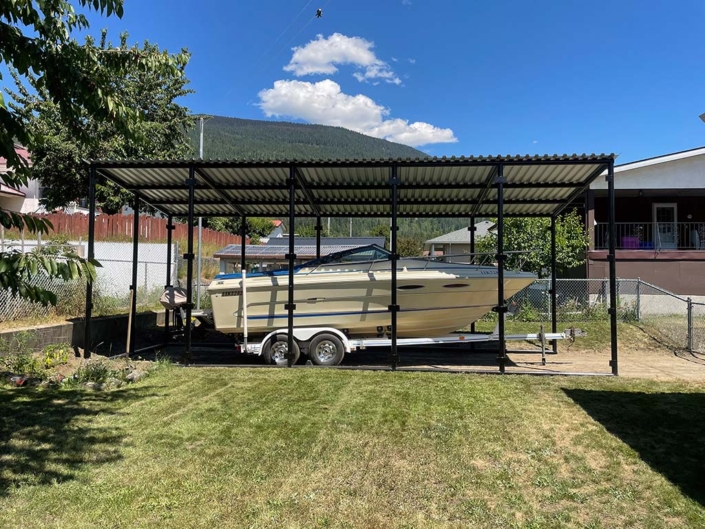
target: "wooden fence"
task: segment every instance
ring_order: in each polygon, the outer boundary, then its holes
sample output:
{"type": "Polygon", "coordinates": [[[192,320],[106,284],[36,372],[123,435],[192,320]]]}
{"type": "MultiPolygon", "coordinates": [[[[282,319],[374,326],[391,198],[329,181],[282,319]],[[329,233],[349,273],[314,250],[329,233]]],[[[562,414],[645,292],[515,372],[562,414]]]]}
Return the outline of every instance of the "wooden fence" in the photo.
{"type": "MultiPolygon", "coordinates": [[[[132,215],[97,215],[95,223],[95,240],[132,240],[133,224],[134,219],[132,215]]],[[[88,216],[83,214],[52,213],[36,216],[50,220],[54,227],[54,233],[63,234],[73,239],[88,238],[88,216]]],[[[166,227],[167,219],[141,215],[139,223],[140,240],[151,242],[165,242],[167,238],[167,231],[166,227]]],[[[219,232],[204,228],[202,234],[203,243],[211,243],[223,246],[230,244],[240,244],[240,236],[227,233],[219,232]]],[[[185,240],[188,235],[187,224],[175,223],[176,227],[173,234],[174,240],[185,240]]],[[[194,240],[197,240],[197,228],[194,228],[194,240]]]]}

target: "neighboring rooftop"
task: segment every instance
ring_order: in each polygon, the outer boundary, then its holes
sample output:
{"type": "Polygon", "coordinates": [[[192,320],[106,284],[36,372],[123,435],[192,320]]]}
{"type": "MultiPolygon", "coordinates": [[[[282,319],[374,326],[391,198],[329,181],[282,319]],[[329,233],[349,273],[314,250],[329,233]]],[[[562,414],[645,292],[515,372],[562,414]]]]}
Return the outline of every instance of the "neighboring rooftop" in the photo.
{"type": "MultiPolygon", "coordinates": [[[[270,239],[267,245],[245,245],[246,259],[268,261],[286,261],[286,254],[288,254],[288,237],[270,239]],[[277,241],[274,245],[271,241],[277,241]]],[[[385,237],[352,238],[339,237],[333,238],[321,238],[321,250],[320,255],[324,256],[335,253],[373,244],[384,247],[385,243],[385,237]]],[[[316,238],[295,238],[294,252],[298,260],[311,260],[316,258],[316,238]]],[[[241,244],[231,244],[215,253],[214,257],[227,260],[239,260],[241,256],[241,244]]]]}
{"type": "MultiPolygon", "coordinates": [[[[429,245],[430,244],[470,244],[470,233],[468,228],[461,228],[461,229],[448,233],[426,241],[425,244],[429,245]]],[[[490,221],[482,221],[475,224],[476,230],[475,234],[476,238],[482,237],[488,234],[495,224],[490,221]]]]}

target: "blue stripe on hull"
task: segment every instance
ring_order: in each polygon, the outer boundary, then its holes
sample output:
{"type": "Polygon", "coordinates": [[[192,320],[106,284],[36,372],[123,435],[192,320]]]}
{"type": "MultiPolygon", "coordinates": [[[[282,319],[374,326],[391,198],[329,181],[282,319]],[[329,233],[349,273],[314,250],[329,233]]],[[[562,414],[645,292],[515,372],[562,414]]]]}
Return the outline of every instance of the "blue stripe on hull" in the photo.
{"type": "MultiPolygon", "coordinates": [[[[382,310],[368,311],[338,312],[326,313],[316,313],[300,314],[294,313],[294,318],[301,318],[320,317],[320,318],[336,316],[342,316],[363,315],[372,314],[389,313],[388,310],[380,309],[382,310]]],[[[441,307],[426,309],[402,309],[398,312],[425,312],[441,310],[478,308],[478,306],[464,306],[456,307],[441,307]]],[[[279,315],[248,316],[247,320],[260,320],[282,318],[288,318],[288,314],[282,314],[279,315]]]]}

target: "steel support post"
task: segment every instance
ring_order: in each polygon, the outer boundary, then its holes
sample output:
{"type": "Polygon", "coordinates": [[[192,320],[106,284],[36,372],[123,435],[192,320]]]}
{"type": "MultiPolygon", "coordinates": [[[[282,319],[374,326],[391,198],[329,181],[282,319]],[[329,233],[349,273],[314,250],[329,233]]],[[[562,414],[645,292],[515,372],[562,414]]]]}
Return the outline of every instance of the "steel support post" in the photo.
{"type": "Polygon", "coordinates": [[[321,231],[322,233],[321,217],[317,215],[316,220],[316,224],[315,228],[316,232],[316,257],[318,260],[321,256],[320,250],[321,248],[321,231]]]}
{"type": "Polygon", "coordinates": [[[615,249],[616,245],[615,212],[614,160],[610,160],[606,179],[608,184],[608,194],[609,250],[608,254],[609,270],[610,307],[609,312],[610,316],[611,354],[610,367],[611,365],[613,375],[618,375],[618,354],[617,321],[617,295],[616,272],[616,256],[615,249]]]}
{"type": "Polygon", "coordinates": [[[194,245],[194,215],[195,184],[196,184],[194,166],[189,166],[189,177],[186,183],[188,187],[189,196],[188,201],[188,213],[187,252],[183,257],[187,263],[187,285],[186,289],[187,299],[185,306],[186,314],[185,323],[185,340],[186,344],[185,359],[186,363],[190,363],[192,359],[192,335],[191,322],[193,306],[193,277],[194,245]]]}
{"type": "MultiPolygon", "coordinates": [[[[470,262],[471,264],[475,264],[475,244],[476,234],[475,217],[471,215],[470,220],[470,225],[468,229],[470,233],[470,255],[471,253],[470,262]]],[[[474,333],[476,332],[476,323],[473,321],[471,325],[471,332],[474,333]]],[[[474,349],[474,343],[471,343],[471,349],[474,349]]]]}
{"type": "Polygon", "coordinates": [[[693,351],[693,305],[692,298],[688,297],[687,300],[687,348],[690,353],[694,352],[693,351]]]}
{"type": "Polygon", "coordinates": [[[247,222],[247,217],[243,216],[241,218],[241,228],[240,232],[241,240],[241,272],[246,270],[246,244],[247,222]]]}
{"type": "Polygon", "coordinates": [[[285,308],[288,312],[288,321],[287,350],[286,355],[288,367],[292,367],[294,362],[294,355],[293,351],[294,345],[293,326],[294,312],[296,308],[294,301],[294,269],[296,256],[295,251],[295,192],[296,190],[295,169],[292,165],[290,169],[288,181],[289,191],[289,247],[288,254],[285,256],[288,261],[288,301],[285,308]]]}
{"type": "MultiPolygon", "coordinates": [[[[172,220],[172,216],[170,214],[167,218],[166,232],[167,230],[167,247],[166,270],[166,276],[165,291],[172,287],[172,234],[175,227],[172,220]]],[[[165,308],[165,343],[170,342],[170,310],[165,308]]]]}
{"type": "MultiPolygon", "coordinates": [[[[91,260],[95,258],[95,226],[96,198],[95,194],[97,181],[95,168],[91,167],[89,171],[89,203],[88,226],[87,259],[91,260]]],[[[86,281],[86,303],[83,346],[84,352],[84,358],[90,358],[91,352],[91,325],[93,302],[93,285],[91,281],[86,281]]]]}
{"type": "MultiPolygon", "coordinates": [[[[550,292],[551,314],[551,333],[557,333],[557,289],[556,238],[556,217],[552,215],[550,226],[551,252],[551,285],[550,292]]],[[[557,340],[552,340],[552,350],[554,354],[557,354],[558,343],[557,340]]]]}
{"type": "Polygon", "coordinates": [[[138,196],[134,196],[133,209],[133,245],[132,268],[132,282],[130,288],[132,295],[130,310],[131,315],[130,319],[129,346],[127,353],[129,357],[134,354],[135,348],[135,336],[136,318],[137,300],[138,262],[139,236],[140,232],[139,223],[140,218],[139,214],[140,200],[138,196]]]}
{"type": "Polygon", "coordinates": [[[507,307],[505,303],[504,286],[504,267],[506,255],[504,253],[504,186],[506,179],[503,174],[503,164],[497,165],[497,174],[494,179],[494,183],[497,188],[497,252],[498,304],[494,311],[498,314],[498,324],[499,368],[501,373],[505,373],[506,359],[505,316],[507,311],[507,307]]]}
{"type": "Polygon", "coordinates": [[[397,237],[398,227],[397,223],[398,207],[398,187],[399,181],[396,166],[392,166],[390,179],[392,212],[390,234],[390,244],[392,252],[391,267],[391,303],[388,308],[391,314],[391,366],[393,370],[397,369],[399,358],[397,343],[397,317],[399,309],[397,292],[397,263],[398,259],[397,244],[397,237]]]}

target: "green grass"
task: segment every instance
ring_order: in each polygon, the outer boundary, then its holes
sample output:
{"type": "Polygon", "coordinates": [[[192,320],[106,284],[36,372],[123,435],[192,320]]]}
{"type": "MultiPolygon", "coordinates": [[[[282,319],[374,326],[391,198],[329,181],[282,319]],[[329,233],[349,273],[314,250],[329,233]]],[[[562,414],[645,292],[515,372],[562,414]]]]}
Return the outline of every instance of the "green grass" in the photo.
{"type": "Polygon", "coordinates": [[[163,369],[139,384],[106,393],[59,390],[0,389],[0,527],[259,527],[604,527],[664,528],[705,526],[705,386],[600,378],[576,379],[320,370],[174,369],[163,369]]]}

